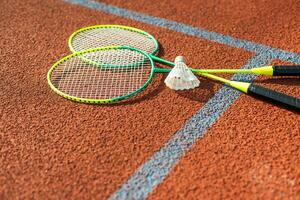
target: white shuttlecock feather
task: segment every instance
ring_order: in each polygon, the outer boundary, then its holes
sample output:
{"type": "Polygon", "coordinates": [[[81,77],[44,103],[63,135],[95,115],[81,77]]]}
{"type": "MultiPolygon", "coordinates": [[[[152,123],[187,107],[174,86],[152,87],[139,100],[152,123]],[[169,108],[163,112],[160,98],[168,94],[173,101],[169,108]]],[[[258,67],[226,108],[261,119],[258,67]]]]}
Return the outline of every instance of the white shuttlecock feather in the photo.
{"type": "Polygon", "coordinates": [[[185,63],[185,61],[184,57],[180,56],[177,56],[175,59],[175,65],[166,78],[164,82],[169,88],[175,90],[179,90],[192,89],[199,86],[200,84],[200,82],[190,69],[188,67],[185,63]]]}

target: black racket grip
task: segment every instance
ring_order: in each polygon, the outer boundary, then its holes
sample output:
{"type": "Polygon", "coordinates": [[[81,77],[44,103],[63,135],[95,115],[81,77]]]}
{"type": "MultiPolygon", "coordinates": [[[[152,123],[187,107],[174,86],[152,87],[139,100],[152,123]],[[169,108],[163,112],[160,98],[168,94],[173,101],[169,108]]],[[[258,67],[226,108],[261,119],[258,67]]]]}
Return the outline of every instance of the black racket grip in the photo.
{"type": "Polygon", "coordinates": [[[247,93],[254,96],[258,96],[263,97],[267,99],[275,101],[278,103],[284,104],[290,107],[291,108],[298,110],[300,110],[300,99],[294,97],[269,89],[253,84],[251,84],[248,89],[248,91],[247,93]]]}
{"type": "Polygon", "coordinates": [[[300,76],[300,65],[291,66],[287,66],[279,65],[281,66],[277,65],[279,66],[273,66],[273,76],[300,76]]]}

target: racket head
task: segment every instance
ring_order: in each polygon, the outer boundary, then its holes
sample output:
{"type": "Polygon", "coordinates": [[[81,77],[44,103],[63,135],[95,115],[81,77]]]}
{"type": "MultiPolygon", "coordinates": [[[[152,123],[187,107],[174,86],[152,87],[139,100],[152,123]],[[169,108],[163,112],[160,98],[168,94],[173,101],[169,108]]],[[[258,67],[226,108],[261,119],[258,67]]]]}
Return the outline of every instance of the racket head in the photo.
{"type": "Polygon", "coordinates": [[[95,48],[109,46],[129,46],[134,48],[139,49],[147,53],[147,54],[154,55],[158,52],[159,48],[159,44],[157,40],[153,36],[146,32],[142,30],[135,28],[127,26],[119,25],[94,25],[96,26],[91,26],[80,29],[76,31],[69,37],[68,44],[70,51],[74,53],[79,51],[86,50],[91,48],[95,48]]]}
{"type": "Polygon", "coordinates": [[[133,96],[144,90],[150,83],[155,72],[154,62],[148,54],[140,50],[125,46],[107,46],[80,51],[67,56],[56,62],[49,70],[47,76],[47,80],[50,87],[54,92],[63,97],[73,101],[92,104],[104,104],[111,103],[123,100],[133,96]],[[92,62],[86,59],[91,57],[97,62],[92,62]],[[132,65],[132,60],[136,60],[136,65],[132,65]],[[128,67],[128,63],[129,60],[131,67],[128,67]],[[125,65],[126,67],[122,67],[121,65],[125,65]]]}

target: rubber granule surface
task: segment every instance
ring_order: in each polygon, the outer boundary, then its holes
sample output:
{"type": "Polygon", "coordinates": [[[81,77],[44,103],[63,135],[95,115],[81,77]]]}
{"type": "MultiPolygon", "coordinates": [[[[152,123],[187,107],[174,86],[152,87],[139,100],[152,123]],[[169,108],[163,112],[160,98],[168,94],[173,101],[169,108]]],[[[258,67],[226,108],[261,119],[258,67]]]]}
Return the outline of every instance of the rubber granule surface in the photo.
{"type": "MultiPolygon", "coordinates": [[[[1,0],[0,18],[3,29],[0,29],[0,99],[0,199],[106,199],[114,192],[144,163],[156,152],[223,86],[200,77],[201,87],[191,91],[174,92],[164,86],[164,75],[158,74],[145,92],[130,100],[112,105],[88,105],[71,102],[56,95],[47,84],[46,75],[49,68],[60,58],[70,53],[67,44],[67,39],[72,32],[82,27],[98,24],[119,24],[136,27],[145,30],[155,36],[161,44],[160,56],[173,61],[177,55],[185,56],[189,65],[198,68],[240,68],[254,55],[243,50],[188,36],[176,32],[55,0],[42,1],[42,0],[15,1],[1,0]]],[[[241,96],[207,132],[204,138],[198,141],[169,174],[165,181],[156,188],[149,199],[175,199],[262,198],[295,199],[300,195],[299,124],[300,119],[298,114],[290,110],[245,95],[241,96]]],[[[300,6],[293,1],[271,4],[269,0],[264,3],[228,1],[219,4],[208,1],[203,2],[173,3],[164,0],[159,2],[112,1],[108,3],[122,7],[182,22],[240,38],[247,39],[296,52],[300,52],[300,46],[296,36],[299,31],[299,18],[294,11],[300,6]],[[214,10],[218,15],[209,14],[214,10]]],[[[255,82],[300,98],[299,81],[293,78],[271,79],[261,77],[255,82]]],[[[282,61],[273,61],[275,65],[282,61]]],[[[230,74],[223,77],[230,78],[230,74]]]]}

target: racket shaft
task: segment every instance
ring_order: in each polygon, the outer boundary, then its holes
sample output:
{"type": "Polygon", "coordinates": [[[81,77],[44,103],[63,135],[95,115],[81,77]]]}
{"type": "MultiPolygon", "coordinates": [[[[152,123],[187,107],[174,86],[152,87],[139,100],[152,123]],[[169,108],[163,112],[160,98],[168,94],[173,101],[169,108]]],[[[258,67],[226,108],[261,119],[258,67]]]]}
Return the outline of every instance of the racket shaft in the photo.
{"type": "Polygon", "coordinates": [[[290,107],[295,109],[300,110],[300,99],[294,97],[266,88],[262,87],[255,84],[250,84],[249,89],[248,87],[247,93],[254,96],[260,96],[279,103],[284,104],[290,107]]]}
{"type": "MultiPolygon", "coordinates": [[[[245,82],[236,81],[232,81],[207,73],[202,73],[197,70],[195,71],[194,69],[194,73],[200,76],[205,77],[209,79],[223,83],[232,87],[242,92],[255,96],[260,96],[270,100],[278,102],[286,105],[296,109],[300,109],[300,99],[278,92],[275,91],[264,87],[249,83],[245,82]]],[[[165,70],[158,68],[156,68],[156,72],[160,72],[165,73],[170,71],[170,69],[165,69],[165,70]]]]}
{"type": "MultiPolygon", "coordinates": [[[[246,73],[259,75],[276,76],[300,76],[300,64],[299,66],[295,65],[297,66],[265,66],[249,69],[190,69],[195,73],[246,73]]],[[[174,63],[155,56],[154,55],[150,55],[151,58],[155,61],[159,63],[164,64],[170,66],[174,66],[174,63]]]]}
{"type": "Polygon", "coordinates": [[[300,65],[298,66],[266,66],[249,69],[190,69],[194,72],[205,73],[246,73],[259,75],[276,76],[300,76],[300,65]]]}
{"type": "Polygon", "coordinates": [[[300,65],[296,66],[273,66],[273,76],[300,76],[300,65]]]}

